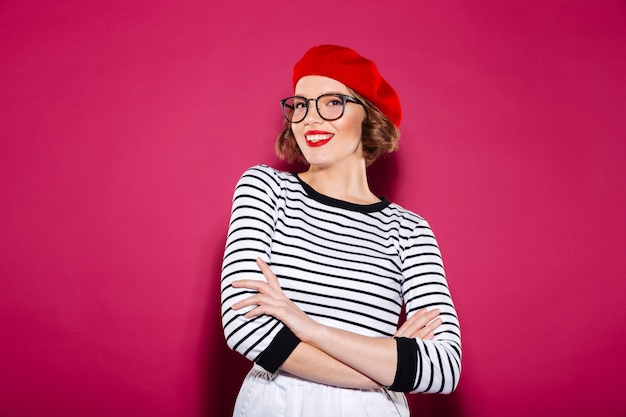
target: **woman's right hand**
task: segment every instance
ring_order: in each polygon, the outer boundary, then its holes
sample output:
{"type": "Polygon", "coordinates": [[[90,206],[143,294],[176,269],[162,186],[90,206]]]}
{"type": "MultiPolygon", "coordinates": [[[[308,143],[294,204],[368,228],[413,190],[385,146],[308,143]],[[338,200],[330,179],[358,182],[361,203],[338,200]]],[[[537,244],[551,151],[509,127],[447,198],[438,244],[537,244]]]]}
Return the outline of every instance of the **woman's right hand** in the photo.
{"type": "Polygon", "coordinates": [[[402,325],[396,332],[393,337],[418,338],[424,340],[432,340],[434,337],[434,330],[442,324],[442,320],[438,317],[440,313],[439,309],[428,310],[424,308],[415,312],[415,314],[405,321],[402,325]]]}

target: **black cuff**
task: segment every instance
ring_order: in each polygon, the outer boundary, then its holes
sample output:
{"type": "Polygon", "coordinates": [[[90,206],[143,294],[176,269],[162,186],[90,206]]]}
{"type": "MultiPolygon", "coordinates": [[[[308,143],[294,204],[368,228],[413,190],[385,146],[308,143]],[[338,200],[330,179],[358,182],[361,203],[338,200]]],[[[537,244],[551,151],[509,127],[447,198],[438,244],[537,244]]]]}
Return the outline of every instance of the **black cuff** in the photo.
{"type": "Polygon", "coordinates": [[[405,392],[409,392],[413,390],[413,386],[417,372],[417,352],[418,348],[416,340],[412,338],[399,337],[395,337],[397,348],[397,368],[393,383],[388,389],[392,391],[405,392]]]}
{"type": "Polygon", "coordinates": [[[255,362],[267,371],[271,373],[275,373],[288,357],[300,342],[300,339],[295,336],[288,327],[285,326],[281,329],[267,348],[256,357],[255,362]]]}

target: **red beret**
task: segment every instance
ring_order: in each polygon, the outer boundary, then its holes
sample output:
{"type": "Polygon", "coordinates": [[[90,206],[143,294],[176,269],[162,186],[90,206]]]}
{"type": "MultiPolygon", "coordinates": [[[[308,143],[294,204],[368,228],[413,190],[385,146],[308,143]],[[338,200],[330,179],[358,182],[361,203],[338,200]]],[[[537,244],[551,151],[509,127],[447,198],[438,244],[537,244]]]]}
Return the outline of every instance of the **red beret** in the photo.
{"type": "Polygon", "coordinates": [[[293,76],[293,87],[303,77],[309,75],[316,75],[328,77],[338,81],[351,88],[365,98],[386,116],[394,125],[399,126],[402,114],[399,98],[396,92],[380,75],[374,62],[363,57],[351,49],[344,47],[332,45],[321,45],[312,48],[295,64],[293,76]]]}

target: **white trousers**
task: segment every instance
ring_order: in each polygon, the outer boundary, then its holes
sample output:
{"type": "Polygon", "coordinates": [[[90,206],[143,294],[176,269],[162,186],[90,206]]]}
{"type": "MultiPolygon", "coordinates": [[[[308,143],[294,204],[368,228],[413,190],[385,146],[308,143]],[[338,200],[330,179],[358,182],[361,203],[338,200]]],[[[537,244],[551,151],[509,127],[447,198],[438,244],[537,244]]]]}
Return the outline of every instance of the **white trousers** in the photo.
{"type": "Polygon", "coordinates": [[[409,409],[404,394],[390,391],[382,388],[377,390],[361,390],[340,388],[311,382],[279,371],[275,376],[270,374],[256,364],[247,375],[243,383],[235,404],[234,417],[409,417],[409,409]]]}

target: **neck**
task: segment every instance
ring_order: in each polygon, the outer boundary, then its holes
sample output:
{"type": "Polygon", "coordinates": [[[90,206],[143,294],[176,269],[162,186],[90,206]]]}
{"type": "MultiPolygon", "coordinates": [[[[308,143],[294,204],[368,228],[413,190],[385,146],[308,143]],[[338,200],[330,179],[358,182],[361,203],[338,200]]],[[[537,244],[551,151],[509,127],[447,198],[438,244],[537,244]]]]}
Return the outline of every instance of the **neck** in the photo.
{"type": "Polygon", "coordinates": [[[327,167],[310,166],[306,172],[299,174],[300,178],[318,192],[324,195],[337,199],[358,204],[372,204],[381,201],[370,191],[367,176],[366,167],[364,162],[350,169],[346,169],[337,166],[327,167]]]}

